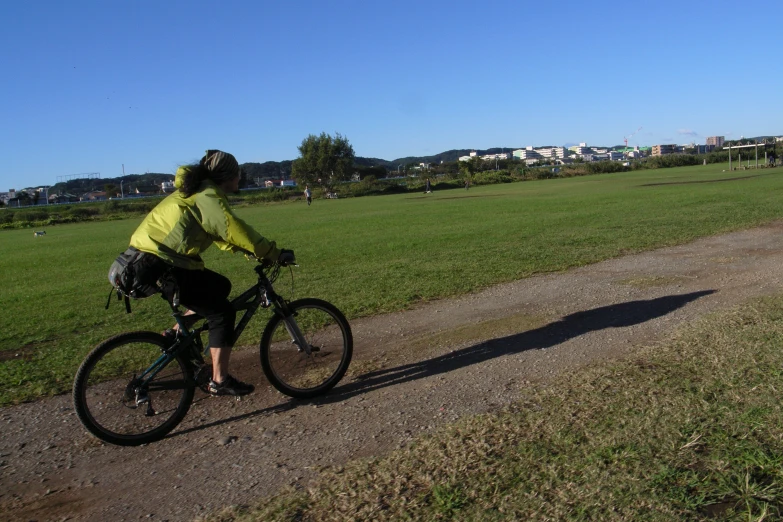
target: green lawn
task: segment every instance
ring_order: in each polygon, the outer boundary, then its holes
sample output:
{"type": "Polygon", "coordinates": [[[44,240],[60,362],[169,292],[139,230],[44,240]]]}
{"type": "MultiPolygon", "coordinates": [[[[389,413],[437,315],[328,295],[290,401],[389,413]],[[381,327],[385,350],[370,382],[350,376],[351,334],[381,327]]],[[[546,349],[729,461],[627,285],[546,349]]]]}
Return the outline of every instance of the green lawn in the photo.
{"type": "MultiPolygon", "coordinates": [[[[444,297],[543,272],[563,270],[631,252],[686,242],[698,237],[749,227],[782,217],[783,169],[723,173],[726,164],[476,187],[423,194],[412,194],[337,200],[316,200],[313,205],[286,203],[239,209],[239,215],[282,246],[295,249],[301,267],[294,269],[295,296],[319,296],[335,303],[349,318],[402,309],[418,301],[444,297]]],[[[128,316],[116,299],[108,311],[103,309],[110,288],[105,276],[114,257],[126,248],[130,235],[141,219],[53,226],[43,238],[33,238],[32,229],[0,231],[0,310],[0,383],[0,406],[69,390],[76,367],[91,347],[104,338],[129,329],[163,330],[170,322],[165,304],[157,297],[134,303],[134,313],[128,316]]],[[[208,266],[231,277],[237,292],[253,282],[252,264],[240,256],[212,250],[205,256],[208,266]]],[[[254,344],[260,337],[261,321],[249,326],[240,344],[254,344]]],[[[279,287],[290,296],[290,276],[279,287]]]]}

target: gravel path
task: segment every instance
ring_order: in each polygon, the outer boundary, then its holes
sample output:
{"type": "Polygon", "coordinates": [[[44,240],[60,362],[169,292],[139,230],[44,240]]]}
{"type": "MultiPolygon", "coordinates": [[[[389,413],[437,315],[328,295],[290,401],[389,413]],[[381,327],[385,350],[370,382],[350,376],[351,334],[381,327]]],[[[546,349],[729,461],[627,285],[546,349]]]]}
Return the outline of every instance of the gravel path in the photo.
{"type": "Polygon", "coordinates": [[[188,520],[231,504],[247,504],[288,484],[306,484],[324,466],[340,464],[351,458],[380,455],[408,443],[412,438],[465,415],[491,410],[513,401],[522,387],[588,363],[631,355],[636,347],[657,342],[674,328],[704,314],[737,305],[752,297],[780,292],[783,275],[783,223],[778,222],[760,228],[703,239],[690,244],[616,259],[558,274],[545,275],[495,287],[461,298],[427,303],[408,311],[351,322],[356,342],[351,374],[327,398],[306,402],[293,402],[267,387],[253,348],[236,352],[233,366],[243,365],[238,375],[261,387],[256,393],[243,399],[198,397],[182,425],[167,439],[145,447],[125,448],[105,445],[88,436],[76,418],[68,395],[0,410],[0,520],[188,520]]]}

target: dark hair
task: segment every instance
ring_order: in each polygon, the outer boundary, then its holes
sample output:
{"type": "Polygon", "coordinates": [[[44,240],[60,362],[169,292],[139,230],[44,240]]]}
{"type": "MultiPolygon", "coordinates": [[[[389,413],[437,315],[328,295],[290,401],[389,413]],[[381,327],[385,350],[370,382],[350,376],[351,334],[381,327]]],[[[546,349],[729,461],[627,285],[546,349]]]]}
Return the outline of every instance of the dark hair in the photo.
{"type": "Polygon", "coordinates": [[[236,177],[241,175],[241,168],[233,155],[217,150],[207,150],[205,155],[197,164],[187,165],[181,168],[184,172],[182,182],[179,189],[187,198],[199,191],[202,181],[208,179],[219,185],[236,177]]]}
{"type": "Polygon", "coordinates": [[[198,164],[186,165],[180,168],[183,170],[182,181],[179,189],[185,197],[189,197],[197,192],[204,179],[209,179],[209,170],[201,163],[196,163],[198,164]]]}

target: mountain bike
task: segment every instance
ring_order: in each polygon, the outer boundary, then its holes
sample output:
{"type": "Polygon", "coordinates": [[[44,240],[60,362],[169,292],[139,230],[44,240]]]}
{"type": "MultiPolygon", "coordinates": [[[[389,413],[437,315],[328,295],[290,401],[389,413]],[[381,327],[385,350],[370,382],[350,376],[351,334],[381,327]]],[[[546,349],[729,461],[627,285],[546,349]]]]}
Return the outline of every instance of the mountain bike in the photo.
{"type": "MultiPolygon", "coordinates": [[[[193,401],[196,387],[206,385],[212,371],[203,358],[210,348],[201,340],[201,333],[209,329],[206,322],[193,329],[199,318],[182,312],[177,291],[169,304],[179,328],[168,335],[147,331],[124,333],[103,341],[89,353],[78,370],[74,381],[73,398],[77,415],[88,431],[105,442],[126,446],[140,445],[162,439],[183,420],[193,401]]],[[[351,361],[353,346],[352,331],[344,315],[333,305],[321,299],[310,298],[288,301],[275,292],[273,284],[280,272],[281,264],[256,265],[257,283],[230,302],[237,312],[245,311],[234,330],[234,339],[238,338],[259,308],[271,308],[273,313],[261,336],[260,355],[263,372],[271,384],[283,394],[300,399],[312,398],[326,393],[342,379],[351,361]]]]}

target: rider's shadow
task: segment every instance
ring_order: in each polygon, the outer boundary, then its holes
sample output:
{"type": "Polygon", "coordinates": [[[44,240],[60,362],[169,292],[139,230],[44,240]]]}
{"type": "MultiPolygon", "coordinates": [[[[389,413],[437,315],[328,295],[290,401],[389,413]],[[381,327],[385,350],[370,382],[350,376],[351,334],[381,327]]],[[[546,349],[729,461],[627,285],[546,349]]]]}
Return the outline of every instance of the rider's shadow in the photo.
{"type": "Polygon", "coordinates": [[[336,388],[328,395],[313,401],[320,403],[338,402],[359,394],[385,387],[445,373],[495,358],[520,353],[528,350],[549,348],[590,332],[604,329],[632,326],[663,316],[701,297],[712,294],[716,290],[705,290],[686,294],[666,296],[649,300],[642,300],[616,304],[579,312],[564,317],[560,320],[535,329],[502,338],[494,339],[423,361],[370,372],[358,376],[351,382],[336,388]]]}
{"type": "Polygon", "coordinates": [[[670,313],[701,297],[715,293],[715,290],[705,290],[686,294],[666,296],[654,299],[634,301],[601,307],[568,315],[557,321],[539,328],[517,334],[484,342],[423,361],[370,372],[358,376],[351,382],[338,386],[326,396],[305,401],[292,399],[274,406],[191,428],[169,435],[174,436],[263,414],[286,412],[304,404],[324,404],[340,402],[355,396],[386,387],[445,373],[502,356],[517,354],[528,350],[549,348],[590,332],[610,328],[625,327],[643,323],[670,313]]]}

